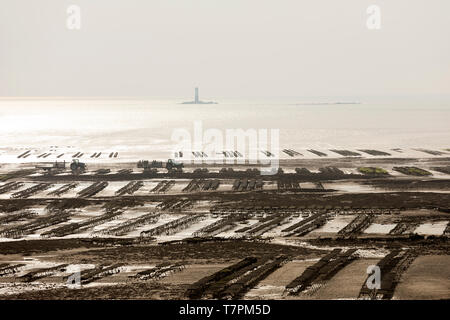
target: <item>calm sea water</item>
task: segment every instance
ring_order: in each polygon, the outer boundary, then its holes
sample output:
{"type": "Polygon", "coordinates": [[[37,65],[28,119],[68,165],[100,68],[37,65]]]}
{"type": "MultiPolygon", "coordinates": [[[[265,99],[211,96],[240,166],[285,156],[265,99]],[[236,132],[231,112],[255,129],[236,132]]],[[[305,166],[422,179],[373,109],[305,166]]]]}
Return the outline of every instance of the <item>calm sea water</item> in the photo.
{"type": "Polygon", "coordinates": [[[334,147],[353,148],[411,148],[416,147],[441,148],[450,148],[450,103],[377,103],[322,105],[295,104],[295,101],[278,103],[273,101],[269,102],[243,101],[223,102],[215,105],[184,105],[172,100],[118,100],[112,101],[102,100],[2,100],[0,104],[0,147],[24,147],[72,146],[93,148],[100,147],[109,147],[161,150],[172,144],[171,135],[175,128],[186,128],[192,132],[194,121],[201,121],[204,129],[212,128],[221,129],[280,129],[280,147],[301,148],[330,148],[334,147]]]}

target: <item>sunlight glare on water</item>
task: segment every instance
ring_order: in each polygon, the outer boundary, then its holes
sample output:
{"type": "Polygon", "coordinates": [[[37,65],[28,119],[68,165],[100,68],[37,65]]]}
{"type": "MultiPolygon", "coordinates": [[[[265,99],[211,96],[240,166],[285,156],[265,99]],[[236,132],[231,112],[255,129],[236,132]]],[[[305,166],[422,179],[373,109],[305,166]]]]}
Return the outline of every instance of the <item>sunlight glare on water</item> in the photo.
{"type": "Polygon", "coordinates": [[[171,134],[175,128],[186,128],[192,132],[194,121],[202,120],[203,129],[216,128],[224,131],[228,129],[280,129],[280,145],[303,148],[355,147],[448,147],[450,139],[450,106],[439,104],[423,106],[416,104],[347,104],[313,105],[289,103],[242,101],[224,102],[214,105],[184,105],[172,100],[2,100],[0,104],[0,120],[1,146],[6,147],[26,146],[41,147],[60,144],[74,146],[124,146],[131,147],[171,144],[171,134]]]}

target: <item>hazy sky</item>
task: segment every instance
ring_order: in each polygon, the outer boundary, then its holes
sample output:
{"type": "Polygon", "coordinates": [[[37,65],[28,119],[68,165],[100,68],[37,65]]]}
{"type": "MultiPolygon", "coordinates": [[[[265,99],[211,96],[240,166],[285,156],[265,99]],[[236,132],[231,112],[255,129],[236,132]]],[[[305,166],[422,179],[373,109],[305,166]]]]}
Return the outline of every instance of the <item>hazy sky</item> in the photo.
{"type": "Polygon", "coordinates": [[[307,0],[37,0],[0,0],[0,96],[120,96],[181,97],[192,96],[194,86],[200,86],[203,98],[226,97],[276,97],[441,94],[450,95],[450,0],[307,0]],[[81,7],[81,30],[67,30],[67,9],[72,3],[81,7]],[[381,10],[381,30],[369,30],[366,25],[368,5],[377,4],[381,10]]]}

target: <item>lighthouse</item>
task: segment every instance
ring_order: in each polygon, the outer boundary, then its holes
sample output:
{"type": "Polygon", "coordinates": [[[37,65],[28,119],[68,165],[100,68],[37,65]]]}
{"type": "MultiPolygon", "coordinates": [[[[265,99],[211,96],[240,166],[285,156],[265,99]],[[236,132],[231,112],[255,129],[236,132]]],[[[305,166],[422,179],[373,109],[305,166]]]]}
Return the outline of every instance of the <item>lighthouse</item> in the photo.
{"type": "Polygon", "coordinates": [[[217,102],[209,101],[201,101],[199,98],[199,88],[197,87],[195,87],[195,94],[194,101],[182,102],[182,104],[217,104],[217,102]]]}

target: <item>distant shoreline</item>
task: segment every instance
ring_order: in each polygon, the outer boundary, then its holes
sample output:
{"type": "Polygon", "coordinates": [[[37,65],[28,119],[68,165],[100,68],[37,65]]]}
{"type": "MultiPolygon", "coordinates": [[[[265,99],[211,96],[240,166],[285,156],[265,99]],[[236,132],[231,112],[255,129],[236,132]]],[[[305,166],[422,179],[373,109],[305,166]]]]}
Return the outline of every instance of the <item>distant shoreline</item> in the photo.
{"type": "Polygon", "coordinates": [[[360,102],[311,102],[307,103],[297,103],[293,105],[341,105],[358,104],[363,104],[360,102]]]}
{"type": "Polygon", "coordinates": [[[208,102],[200,101],[198,102],[192,101],[188,102],[183,102],[180,104],[218,104],[218,102],[214,102],[212,101],[208,102]]]}

